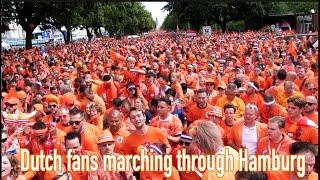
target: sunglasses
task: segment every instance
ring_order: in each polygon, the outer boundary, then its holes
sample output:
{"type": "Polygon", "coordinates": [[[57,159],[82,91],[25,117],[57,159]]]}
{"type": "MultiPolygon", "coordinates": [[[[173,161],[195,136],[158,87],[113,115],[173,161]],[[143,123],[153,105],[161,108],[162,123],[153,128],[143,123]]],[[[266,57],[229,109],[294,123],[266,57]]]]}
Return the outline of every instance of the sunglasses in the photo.
{"type": "Polygon", "coordinates": [[[307,102],[306,105],[311,106],[316,103],[313,103],[307,102]]]}
{"type": "Polygon", "coordinates": [[[63,118],[65,119],[67,116],[68,115],[62,115],[57,117],[60,119],[63,118]]]}
{"type": "Polygon", "coordinates": [[[74,104],[72,103],[68,104],[65,105],[69,106],[74,106],[74,104]]]}
{"type": "Polygon", "coordinates": [[[13,107],[17,105],[18,104],[11,104],[7,103],[6,106],[11,107],[13,107]]]}
{"type": "Polygon", "coordinates": [[[72,127],[73,124],[78,125],[82,122],[80,121],[69,121],[69,123],[72,127]]]}
{"type": "Polygon", "coordinates": [[[222,88],[218,88],[218,90],[225,90],[222,88]]]}
{"type": "Polygon", "coordinates": [[[307,90],[313,91],[317,90],[315,88],[311,88],[307,90]]]}
{"type": "Polygon", "coordinates": [[[206,85],[210,86],[214,86],[214,84],[210,83],[206,83],[206,85]]]}
{"type": "Polygon", "coordinates": [[[5,139],[1,139],[1,143],[5,143],[7,140],[7,138],[3,138],[5,139]]]}
{"type": "Polygon", "coordinates": [[[49,108],[56,108],[58,106],[54,104],[55,105],[48,105],[49,108]]]}

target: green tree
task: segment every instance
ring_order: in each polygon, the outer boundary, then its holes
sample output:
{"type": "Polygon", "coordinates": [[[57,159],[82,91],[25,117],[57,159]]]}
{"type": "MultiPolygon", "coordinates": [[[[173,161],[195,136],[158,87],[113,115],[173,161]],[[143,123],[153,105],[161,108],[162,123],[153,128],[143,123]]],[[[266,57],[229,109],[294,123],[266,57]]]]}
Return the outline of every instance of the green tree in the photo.
{"type": "Polygon", "coordinates": [[[226,29],[226,24],[231,21],[235,21],[244,19],[248,17],[257,16],[261,17],[268,13],[273,8],[273,4],[268,2],[263,3],[259,2],[217,2],[202,1],[198,2],[170,2],[163,8],[176,15],[178,21],[181,23],[189,22],[194,30],[198,30],[204,25],[211,25],[215,23],[219,25],[224,33],[226,29]]]}
{"type": "Polygon", "coordinates": [[[104,6],[104,13],[105,21],[104,19],[105,28],[111,36],[118,35],[125,35],[136,34],[147,31],[151,30],[155,26],[155,22],[154,22],[150,13],[144,9],[141,3],[133,2],[123,2],[119,3],[110,3],[104,6]]]}
{"type": "Polygon", "coordinates": [[[11,22],[15,22],[21,25],[23,29],[26,33],[26,39],[25,48],[28,49],[32,48],[32,33],[37,26],[44,20],[50,7],[47,2],[41,2],[23,1],[19,2],[19,1],[6,1],[2,2],[2,18],[5,22],[1,25],[6,28],[7,25],[11,22]]]}
{"type": "Polygon", "coordinates": [[[89,28],[92,28],[95,34],[99,37],[102,35],[101,30],[100,28],[105,26],[104,6],[105,6],[106,3],[96,2],[84,2],[79,6],[78,7],[80,11],[80,15],[82,18],[82,22],[80,22],[81,26],[81,27],[86,29],[89,40],[91,40],[92,36],[93,36],[92,32],[89,31],[89,28]]]}
{"type": "Polygon", "coordinates": [[[83,17],[80,15],[81,11],[81,2],[53,2],[49,5],[52,7],[48,10],[46,18],[47,19],[43,22],[46,24],[50,24],[56,29],[62,32],[66,44],[70,43],[71,42],[72,36],[72,30],[80,26],[81,22],[83,22],[83,17]],[[62,31],[62,27],[66,27],[66,32],[62,31]]]}

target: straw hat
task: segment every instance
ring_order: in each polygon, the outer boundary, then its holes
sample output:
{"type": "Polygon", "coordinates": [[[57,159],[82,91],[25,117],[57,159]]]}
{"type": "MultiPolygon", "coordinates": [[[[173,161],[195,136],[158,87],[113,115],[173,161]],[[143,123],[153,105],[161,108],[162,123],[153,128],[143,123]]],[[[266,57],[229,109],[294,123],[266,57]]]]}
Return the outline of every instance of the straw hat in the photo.
{"type": "Polygon", "coordinates": [[[98,137],[98,142],[97,142],[98,144],[106,142],[114,142],[114,139],[110,131],[106,129],[106,130],[103,131],[102,135],[98,137]]]}

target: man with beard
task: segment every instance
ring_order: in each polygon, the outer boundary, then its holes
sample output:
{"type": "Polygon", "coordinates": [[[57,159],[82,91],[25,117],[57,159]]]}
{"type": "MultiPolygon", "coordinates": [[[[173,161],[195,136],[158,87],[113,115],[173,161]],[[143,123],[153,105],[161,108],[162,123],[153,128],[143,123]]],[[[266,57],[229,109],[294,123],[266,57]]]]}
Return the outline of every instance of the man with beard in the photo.
{"type": "Polygon", "coordinates": [[[307,117],[312,120],[317,124],[318,124],[318,113],[317,109],[318,105],[317,100],[314,96],[307,96],[305,99],[306,103],[305,107],[304,105],[303,113],[305,117],[307,117]]]}
{"type": "Polygon", "coordinates": [[[213,110],[213,106],[208,103],[208,96],[205,90],[203,89],[199,89],[196,94],[197,98],[197,104],[192,105],[188,110],[187,119],[189,123],[191,123],[199,119],[206,119],[206,113],[213,110]]]}

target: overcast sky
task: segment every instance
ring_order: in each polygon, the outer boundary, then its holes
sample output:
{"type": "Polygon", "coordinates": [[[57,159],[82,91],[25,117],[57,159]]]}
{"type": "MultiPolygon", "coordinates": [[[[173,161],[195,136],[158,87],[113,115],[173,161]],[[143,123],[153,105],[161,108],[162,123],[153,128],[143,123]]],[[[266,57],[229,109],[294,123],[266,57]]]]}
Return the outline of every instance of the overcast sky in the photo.
{"type": "Polygon", "coordinates": [[[159,21],[157,28],[159,28],[164,20],[166,16],[168,13],[168,11],[164,11],[160,10],[168,3],[166,2],[142,2],[142,3],[145,7],[145,9],[149,11],[150,12],[151,12],[153,18],[155,21],[157,17],[158,19],[158,23],[159,21]]]}

